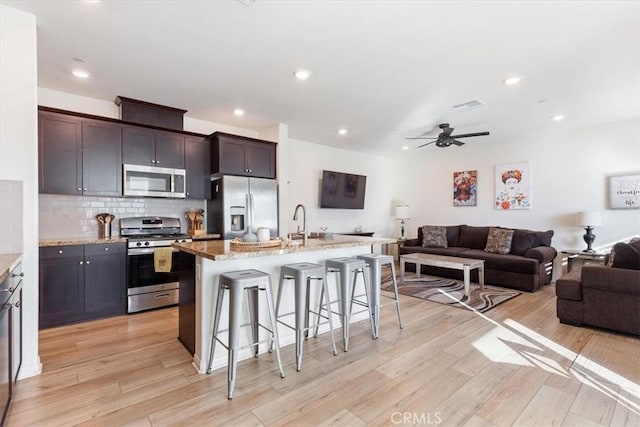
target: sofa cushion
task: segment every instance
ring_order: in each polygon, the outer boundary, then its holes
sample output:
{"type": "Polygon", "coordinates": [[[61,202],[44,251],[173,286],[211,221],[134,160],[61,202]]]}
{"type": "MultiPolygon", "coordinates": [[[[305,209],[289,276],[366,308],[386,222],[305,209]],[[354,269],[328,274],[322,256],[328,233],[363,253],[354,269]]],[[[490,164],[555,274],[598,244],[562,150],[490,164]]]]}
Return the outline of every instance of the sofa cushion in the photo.
{"type": "Polygon", "coordinates": [[[528,230],[520,229],[515,229],[512,240],[511,249],[510,253],[513,255],[517,255],[524,256],[527,251],[532,248],[536,240],[536,232],[528,230]]]}
{"type": "Polygon", "coordinates": [[[540,246],[551,246],[552,238],[554,234],[554,230],[549,230],[545,231],[537,231],[535,232],[536,236],[536,241],[535,239],[533,247],[540,246]]]}
{"type": "Polygon", "coordinates": [[[613,247],[610,256],[610,261],[611,267],[627,269],[640,270],[640,240],[627,243],[616,243],[613,247]]]}
{"type": "Polygon", "coordinates": [[[446,233],[446,227],[438,226],[432,226],[426,225],[422,227],[422,247],[437,248],[446,248],[448,245],[446,233]]]}
{"type": "Polygon", "coordinates": [[[485,248],[485,251],[493,253],[502,254],[507,254],[510,252],[514,230],[500,228],[490,227],[485,248]]]}
{"type": "Polygon", "coordinates": [[[559,298],[577,301],[581,301],[582,299],[581,270],[575,270],[557,279],[556,284],[556,296],[559,298]]]}
{"type": "Polygon", "coordinates": [[[485,270],[498,270],[508,272],[531,274],[539,274],[539,263],[537,259],[506,254],[506,255],[490,253],[482,250],[469,249],[471,250],[465,250],[459,253],[458,256],[468,258],[484,260],[485,262],[485,270]]]}
{"type": "Polygon", "coordinates": [[[489,231],[489,227],[482,227],[462,225],[460,227],[460,233],[458,241],[457,246],[466,248],[484,250],[486,243],[489,231]]]}

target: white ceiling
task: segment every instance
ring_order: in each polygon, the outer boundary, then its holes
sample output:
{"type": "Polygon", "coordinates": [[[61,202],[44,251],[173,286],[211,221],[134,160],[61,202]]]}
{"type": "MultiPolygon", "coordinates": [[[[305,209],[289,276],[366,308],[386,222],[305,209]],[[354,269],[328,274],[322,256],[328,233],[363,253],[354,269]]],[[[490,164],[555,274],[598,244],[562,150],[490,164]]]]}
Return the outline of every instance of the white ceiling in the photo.
{"type": "MultiPolygon", "coordinates": [[[[111,101],[118,95],[185,109],[190,117],[250,129],[259,130],[276,123],[287,123],[292,138],[380,154],[397,153],[403,145],[418,146],[421,141],[404,141],[404,136],[435,135],[437,123],[448,122],[460,133],[490,130],[490,136],[465,140],[469,143],[513,140],[513,136],[549,127],[579,127],[640,117],[640,1],[505,2],[443,1],[288,1],[258,0],[250,7],[237,0],[215,1],[0,1],[4,4],[35,14],[38,24],[38,86],[111,101]],[[486,106],[466,112],[457,112],[451,106],[476,99],[486,106]],[[79,65],[91,72],[91,78],[81,82],[69,73],[79,65]],[[291,76],[296,68],[310,69],[312,78],[302,83],[291,76]],[[502,79],[515,74],[524,77],[518,86],[504,86],[502,79]],[[238,107],[246,110],[245,117],[233,117],[232,110],[238,107]],[[549,119],[557,113],[567,117],[559,124],[549,119]],[[346,137],[336,134],[341,126],[350,129],[346,137]],[[72,60],[81,57],[84,65],[72,60]]],[[[438,150],[432,145],[423,150],[438,150]]]]}

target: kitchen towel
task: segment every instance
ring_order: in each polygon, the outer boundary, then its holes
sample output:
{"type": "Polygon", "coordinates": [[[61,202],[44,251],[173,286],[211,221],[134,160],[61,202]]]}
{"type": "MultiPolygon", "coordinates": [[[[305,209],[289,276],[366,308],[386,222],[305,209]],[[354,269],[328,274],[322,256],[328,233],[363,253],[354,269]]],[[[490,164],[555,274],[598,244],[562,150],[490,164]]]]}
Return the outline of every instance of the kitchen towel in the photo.
{"type": "Polygon", "coordinates": [[[159,248],[154,248],[154,268],[155,272],[171,272],[172,264],[172,255],[173,249],[170,247],[163,247],[159,248]]]}

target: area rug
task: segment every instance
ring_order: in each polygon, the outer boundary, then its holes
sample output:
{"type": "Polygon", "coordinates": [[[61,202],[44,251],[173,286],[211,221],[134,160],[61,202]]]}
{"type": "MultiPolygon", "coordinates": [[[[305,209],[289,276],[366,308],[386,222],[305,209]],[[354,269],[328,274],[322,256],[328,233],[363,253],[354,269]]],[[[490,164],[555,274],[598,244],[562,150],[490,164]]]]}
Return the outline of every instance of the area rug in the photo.
{"type": "MultiPolygon", "coordinates": [[[[517,296],[521,292],[484,285],[484,290],[480,291],[478,284],[471,283],[471,291],[468,297],[464,295],[464,282],[456,280],[439,278],[434,276],[423,275],[418,279],[414,273],[405,273],[405,280],[402,284],[398,276],[398,292],[401,294],[423,299],[453,307],[481,312],[485,312],[496,306],[517,296]]],[[[393,287],[390,274],[382,282],[382,290],[393,292],[393,287]]]]}

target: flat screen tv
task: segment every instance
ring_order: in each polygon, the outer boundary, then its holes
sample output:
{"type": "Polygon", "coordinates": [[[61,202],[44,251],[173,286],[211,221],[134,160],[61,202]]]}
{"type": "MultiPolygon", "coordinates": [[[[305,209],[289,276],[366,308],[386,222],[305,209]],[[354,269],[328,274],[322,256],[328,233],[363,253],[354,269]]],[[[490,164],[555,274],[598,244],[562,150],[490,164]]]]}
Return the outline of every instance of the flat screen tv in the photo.
{"type": "Polygon", "coordinates": [[[320,201],[320,208],[349,209],[364,209],[366,181],[366,176],[325,170],[324,169],[322,179],[320,201]]]}

